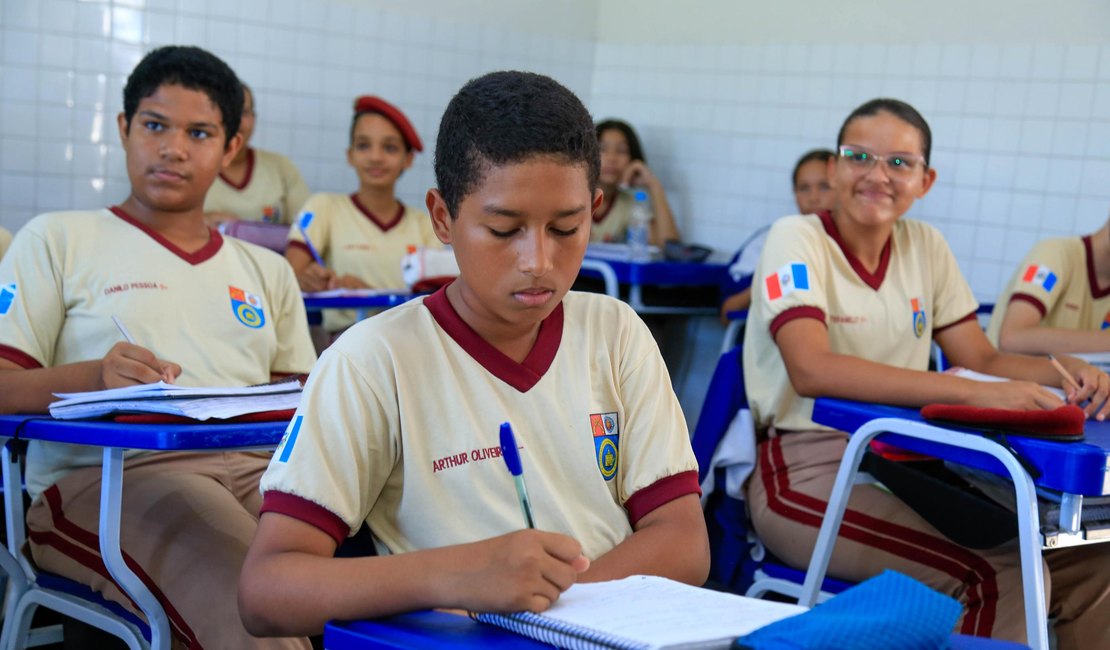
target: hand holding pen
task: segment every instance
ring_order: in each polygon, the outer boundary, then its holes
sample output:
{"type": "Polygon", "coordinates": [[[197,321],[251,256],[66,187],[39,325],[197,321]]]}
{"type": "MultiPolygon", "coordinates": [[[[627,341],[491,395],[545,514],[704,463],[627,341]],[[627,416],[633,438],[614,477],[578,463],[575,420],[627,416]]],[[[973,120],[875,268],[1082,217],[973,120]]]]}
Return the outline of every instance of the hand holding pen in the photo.
{"type": "Polygon", "coordinates": [[[1054,355],[1047,355],[1052,366],[1061,374],[1068,402],[1082,406],[1087,417],[1093,417],[1100,421],[1105,420],[1110,411],[1110,375],[1088,364],[1083,364],[1078,370],[1078,379],[1072,375],[1054,355]]]}
{"type": "Polygon", "coordinates": [[[121,342],[113,346],[100,362],[100,382],[105,389],[136,384],[154,383],[160,380],[170,383],[174,382],[181,372],[181,367],[177,364],[159,359],[148,349],[137,344],[121,319],[113,315],[112,318],[127,343],[121,342]]]}

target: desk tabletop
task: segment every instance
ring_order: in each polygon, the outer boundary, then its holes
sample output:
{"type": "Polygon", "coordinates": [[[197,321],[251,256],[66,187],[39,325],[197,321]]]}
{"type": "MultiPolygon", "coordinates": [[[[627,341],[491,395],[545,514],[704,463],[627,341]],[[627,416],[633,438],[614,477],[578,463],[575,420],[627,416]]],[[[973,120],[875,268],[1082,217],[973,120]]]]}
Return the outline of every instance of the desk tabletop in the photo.
{"type": "Polygon", "coordinates": [[[142,450],[198,450],[271,447],[280,442],[288,423],[283,421],[252,423],[200,424],[140,424],[120,423],[109,420],[56,420],[46,415],[0,415],[0,437],[14,437],[17,432],[20,439],[47,441],[142,450]]]}
{"type": "Polygon", "coordinates": [[[314,311],[325,309],[365,309],[386,308],[400,305],[421,295],[405,291],[367,294],[360,294],[356,292],[346,295],[336,292],[321,292],[321,294],[304,294],[304,303],[307,311],[314,311]]]}
{"type": "MultiPolygon", "coordinates": [[[[587,251],[586,258],[610,265],[620,283],[667,286],[720,286],[726,278],[728,267],[726,263],[707,261],[698,263],[684,262],[672,262],[660,260],[638,263],[606,256],[591,256],[587,251]]],[[[591,277],[600,277],[599,273],[590,269],[582,269],[581,274],[591,277]]]]}
{"type": "MultiPolygon", "coordinates": [[[[1086,439],[1082,442],[1065,443],[1013,435],[1007,436],[1008,442],[1043,474],[1034,481],[1038,486],[1068,493],[1095,496],[1110,494],[1110,421],[1101,422],[1088,420],[1085,427],[1086,439]]],[[[813,421],[842,431],[853,432],[865,423],[878,418],[895,418],[918,422],[926,422],[916,409],[829,398],[820,398],[815,401],[813,421]]],[[[882,437],[884,441],[915,452],[931,455],[999,474],[1005,474],[1003,466],[995,459],[977,452],[947,447],[924,441],[889,434],[882,437]]],[[[975,429],[967,429],[946,425],[945,428],[976,433],[975,429]]]]}
{"type": "MultiPolygon", "coordinates": [[[[460,615],[435,611],[422,611],[376,620],[349,622],[331,622],[326,625],[324,636],[325,650],[367,650],[372,649],[393,650],[435,648],[541,650],[549,650],[554,647],[493,626],[479,623],[460,615]]],[[[953,650],[1028,650],[1028,646],[952,634],[949,647],[953,650]]]]}

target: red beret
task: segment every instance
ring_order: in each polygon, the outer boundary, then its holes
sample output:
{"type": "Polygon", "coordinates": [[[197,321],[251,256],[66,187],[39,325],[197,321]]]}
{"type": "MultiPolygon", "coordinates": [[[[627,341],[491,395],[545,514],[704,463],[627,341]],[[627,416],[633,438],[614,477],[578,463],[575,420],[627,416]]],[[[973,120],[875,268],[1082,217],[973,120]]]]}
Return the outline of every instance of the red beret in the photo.
{"type": "Polygon", "coordinates": [[[395,106],[376,96],[365,95],[357,98],[354,104],[355,114],[369,112],[380,114],[391,122],[397,127],[406,143],[411,149],[419,152],[423,150],[423,144],[414,127],[404,114],[395,106]]]}

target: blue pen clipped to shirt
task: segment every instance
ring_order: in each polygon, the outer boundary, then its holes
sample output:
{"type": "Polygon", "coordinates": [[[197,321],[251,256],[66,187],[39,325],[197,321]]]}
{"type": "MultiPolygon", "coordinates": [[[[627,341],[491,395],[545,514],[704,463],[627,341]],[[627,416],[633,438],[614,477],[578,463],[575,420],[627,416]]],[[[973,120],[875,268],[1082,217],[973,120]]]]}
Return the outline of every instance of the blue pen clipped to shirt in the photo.
{"type": "Polygon", "coordinates": [[[524,481],[522,464],[521,459],[510,422],[500,424],[500,443],[502,456],[510,473],[513,477],[523,516],[528,529],[535,528],[530,501],[524,481]]]}
{"type": "Polygon", "coordinates": [[[310,239],[307,230],[314,217],[314,213],[310,212],[302,212],[297,221],[297,227],[301,234],[305,243],[309,250],[315,262],[322,267],[326,267],[325,263],[310,239]]]}

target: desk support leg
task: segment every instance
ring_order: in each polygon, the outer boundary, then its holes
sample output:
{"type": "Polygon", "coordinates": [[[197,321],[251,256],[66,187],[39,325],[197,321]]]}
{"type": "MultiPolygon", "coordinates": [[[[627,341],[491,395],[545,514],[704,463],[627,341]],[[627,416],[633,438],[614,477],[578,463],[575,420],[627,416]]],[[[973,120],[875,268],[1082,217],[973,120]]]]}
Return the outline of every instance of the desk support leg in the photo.
{"type": "Polygon", "coordinates": [[[16,614],[17,607],[29,589],[33,574],[21,559],[25,537],[21,463],[18,458],[13,458],[10,448],[5,444],[0,452],[0,461],[2,465],[7,542],[7,549],[0,549],[0,567],[7,576],[5,592],[3,630],[0,634],[0,648],[14,648],[18,642],[25,638],[30,623],[28,620],[17,629],[16,614]]]}
{"type": "Polygon", "coordinates": [[[816,602],[820,585],[826,574],[838,531],[846,509],[851,488],[861,460],[871,440],[880,434],[888,432],[980,452],[993,457],[1005,467],[1014,484],[1015,491],[1028,645],[1034,650],[1049,650],[1040,534],[1035,487],[1032,480],[1015,457],[999,444],[978,436],[957,432],[926,424],[893,418],[880,418],[864,424],[851,437],[837,475],[799,599],[800,606],[813,607],[816,602]]]}
{"type": "Polygon", "coordinates": [[[120,528],[122,495],[123,450],[119,448],[105,448],[103,452],[103,468],[99,525],[100,549],[105,565],[114,579],[139,606],[146,617],[151,629],[151,650],[169,650],[171,641],[168,619],[158,600],[124,562],[120,544],[120,528]]]}

